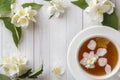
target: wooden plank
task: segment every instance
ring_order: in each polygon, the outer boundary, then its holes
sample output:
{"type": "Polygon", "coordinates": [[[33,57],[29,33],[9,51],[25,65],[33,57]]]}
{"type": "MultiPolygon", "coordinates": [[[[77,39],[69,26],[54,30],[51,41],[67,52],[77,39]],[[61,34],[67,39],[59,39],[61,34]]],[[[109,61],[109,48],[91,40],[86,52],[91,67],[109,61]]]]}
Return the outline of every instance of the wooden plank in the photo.
{"type": "MultiPolygon", "coordinates": [[[[42,64],[43,62],[44,66],[44,71],[41,77],[40,76],[40,80],[50,80],[50,72],[49,74],[50,70],[50,25],[47,14],[47,6],[44,6],[38,11],[38,13],[36,17],[37,22],[33,25],[35,25],[34,28],[34,60],[35,68],[38,68],[40,64],[42,64]]],[[[42,4],[44,3],[44,5],[46,5],[46,2],[42,0],[35,0],[35,2],[42,4]]]]}
{"type": "Polygon", "coordinates": [[[64,68],[66,69],[66,50],[67,52],[66,43],[66,15],[63,15],[63,17],[61,17],[57,19],[58,18],[54,19],[51,19],[50,22],[50,71],[51,69],[50,74],[50,80],[66,80],[66,73],[64,73],[64,74],[60,79],[53,74],[52,71],[53,66],[57,65],[55,64],[59,65],[59,64],[64,68]]]}
{"type": "MultiPolygon", "coordinates": [[[[82,10],[78,7],[70,3],[70,0],[67,0],[67,5],[68,9],[66,14],[67,18],[67,24],[66,22],[67,26],[67,32],[66,30],[67,34],[67,42],[66,40],[67,44],[67,50],[68,48],[68,47],[71,41],[76,34],[81,31],[83,26],[81,25],[83,24],[82,21],[82,10]]],[[[69,70],[68,69],[67,67],[67,80],[75,80],[72,76],[69,70]]]]}

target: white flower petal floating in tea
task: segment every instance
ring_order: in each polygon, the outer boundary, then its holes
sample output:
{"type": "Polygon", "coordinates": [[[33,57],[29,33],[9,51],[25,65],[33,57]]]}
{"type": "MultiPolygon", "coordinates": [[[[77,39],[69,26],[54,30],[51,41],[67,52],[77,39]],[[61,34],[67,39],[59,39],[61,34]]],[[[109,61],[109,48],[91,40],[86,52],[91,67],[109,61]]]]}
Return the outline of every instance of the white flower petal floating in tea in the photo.
{"type": "Polygon", "coordinates": [[[86,60],[84,57],[80,62],[80,64],[84,65],[83,66],[87,65],[86,60]]]}
{"type": "Polygon", "coordinates": [[[107,75],[108,74],[111,72],[111,67],[108,63],[105,67],[105,71],[107,75]]]}
{"type": "Polygon", "coordinates": [[[99,66],[104,67],[107,63],[107,58],[99,58],[98,61],[99,66]]]}
{"type": "Polygon", "coordinates": [[[88,43],[87,47],[91,50],[94,50],[96,47],[96,42],[93,40],[92,40],[88,43]]]}
{"type": "Polygon", "coordinates": [[[99,56],[104,56],[107,52],[106,48],[100,48],[98,49],[96,54],[99,56]]]}
{"type": "Polygon", "coordinates": [[[91,65],[87,65],[84,67],[89,68],[91,69],[96,67],[95,66],[94,64],[93,64],[91,65]]]}
{"type": "Polygon", "coordinates": [[[96,61],[98,59],[98,57],[95,53],[94,55],[94,51],[90,51],[89,55],[90,54],[89,56],[93,57],[96,61]]]}
{"type": "Polygon", "coordinates": [[[94,64],[96,61],[98,57],[94,54],[94,51],[90,51],[90,53],[86,53],[86,51],[83,55],[83,59],[80,61],[80,65],[81,64],[87,68],[94,68],[95,67],[94,64]]]}
{"type": "Polygon", "coordinates": [[[83,53],[83,57],[88,57],[89,55],[89,53],[85,52],[83,53]]]}

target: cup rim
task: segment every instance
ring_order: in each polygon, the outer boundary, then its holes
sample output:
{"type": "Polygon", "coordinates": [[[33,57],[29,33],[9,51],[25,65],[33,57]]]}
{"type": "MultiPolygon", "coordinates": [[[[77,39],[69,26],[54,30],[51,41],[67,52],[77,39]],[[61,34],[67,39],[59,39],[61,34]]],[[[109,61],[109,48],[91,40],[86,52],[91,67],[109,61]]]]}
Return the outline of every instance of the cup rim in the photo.
{"type": "Polygon", "coordinates": [[[83,73],[88,76],[95,79],[107,79],[111,77],[116,74],[120,67],[120,63],[119,65],[120,59],[120,53],[119,46],[116,41],[117,40],[115,40],[109,36],[104,34],[93,34],[89,35],[82,39],[77,46],[75,57],[75,58],[77,62],[77,66],[78,64],[80,71],[81,69],[83,73]],[[83,70],[81,66],[80,65],[79,61],[78,60],[78,55],[79,53],[78,52],[83,43],[87,40],[91,38],[95,38],[93,37],[101,37],[105,38],[109,40],[113,43],[117,50],[118,56],[118,60],[114,68],[110,74],[103,75],[101,76],[97,76],[90,74],[83,70]]]}

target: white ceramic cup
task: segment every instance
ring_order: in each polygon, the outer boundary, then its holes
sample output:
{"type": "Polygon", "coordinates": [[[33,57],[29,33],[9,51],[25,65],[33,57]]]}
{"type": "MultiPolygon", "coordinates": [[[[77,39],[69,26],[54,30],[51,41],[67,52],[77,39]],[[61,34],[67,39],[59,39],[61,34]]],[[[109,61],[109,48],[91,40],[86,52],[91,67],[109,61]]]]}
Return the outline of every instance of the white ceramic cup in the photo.
{"type": "Polygon", "coordinates": [[[110,36],[103,34],[91,34],[93,35],[89,35],[84,38],[78,43],[78,48],[77,46],[75,57],[76,57],[77,65],[77,67],[78,65],[81,72],[82,70],[83,74],[84,74],[89,77],[91,77],[95,79],[101,79],[99,80],[107,79],[111,77],[117,73],[120,67],[120,47],[117,43],[116,40],[115,40],[110,36]],[[99,76],[92,75],[83,70],[81,66],[80,67],[80,62],[78,60],[78,55],[79,53],[78,52],[83,43],[89,39],[94,38],[95,37],[102,37],[107,39],[111,41],[115,46],[117,50],[118,54],[118,59],[117,63],[114,68],[111,72],[111,73],[105,75],[99,76]]]}

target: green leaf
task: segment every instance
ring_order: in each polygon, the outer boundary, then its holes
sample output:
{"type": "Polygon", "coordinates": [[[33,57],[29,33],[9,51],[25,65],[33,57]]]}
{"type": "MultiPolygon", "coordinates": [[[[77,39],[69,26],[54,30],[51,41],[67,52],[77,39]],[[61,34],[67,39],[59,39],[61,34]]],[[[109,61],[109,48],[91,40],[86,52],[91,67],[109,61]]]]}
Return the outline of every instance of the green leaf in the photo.
{"type": "Polygon", "coordinates": [[[0,80],[11,80],[8,76],[1,74],[0,75],[0,80]]]}
{"type": "Polygon", "coordinates": [[[4,2],[4,0],[1,0],[0,3],[1,6],[4,2]]]}
{"type": "Polygon", "coordinates": [[[31,73],[31,69],[28,70],[28,71],[20,76],[18,77],[22,79],[28,77],[31,73]]]}
{"type": "Polygon", "coordinates": [[[88,7],[88,5],[85,0],[78,0],[76,1],[72,1],[71,3],[83,9],[86,9],[84,8],[88,7]]]}
{"type": "Polygon", "coordinates": [[[41,73],[42,75],[43,69],[43,65],[41,65],[39,69],[29,75],[29,78],[37,78],[41,73]]]}
{"type": "Polygon", "coordinates": [[[21,27],[19,27],[15,26],[18,33],[19,39],[20,40],[22,35],[22,31],[21,27]]]}
{"type": "Polygon", "coordinates": [[[119,20],[115,10],[114,11],[111,15],[107,14],[104,14],[104,21],[102,23],[103,25],[112,27],[113,28],[117,30],[118,30],[119,20]]]}
{"type": "Polygon", "coordinates": [[[11,3],[15,3],[16,0],[11,0],[11,3]]]}
{"type": "Polygon", "coordinates": [[[13,39],[16,46],[18,47],[19,42],[21,38],[22,31],[21,27],[17,27],[13,24],[11,23],[11,19],[8,17],[0,17],[0,19],[2,19],[5,25],[5,26],[12,34],[13,39]]]}
{"type": "Polygon", "coordinates": [[[52,15],[48,18],[50,19],[55,15],[52,15]]]}
{"type": "Polygon", "coordinates": [[[26,3],[22,4],[22,6],[23,8],[31,6],[33,10],[34,9],[38,9],[42,7],[43,5],[42,4],[32,3],[26,3]]]}
{"type": "Polygon", "coordinates": [[[53,1],[51,0],[44,0],[47,1],[53,1]]]}
{"type": "Polygon", "coordinates": [[[3,15],[11,11],[11,7],[10,9],[12,3],[16,2],[14,1],[16,0],[0,0],[0,14],[3,15]]]}

